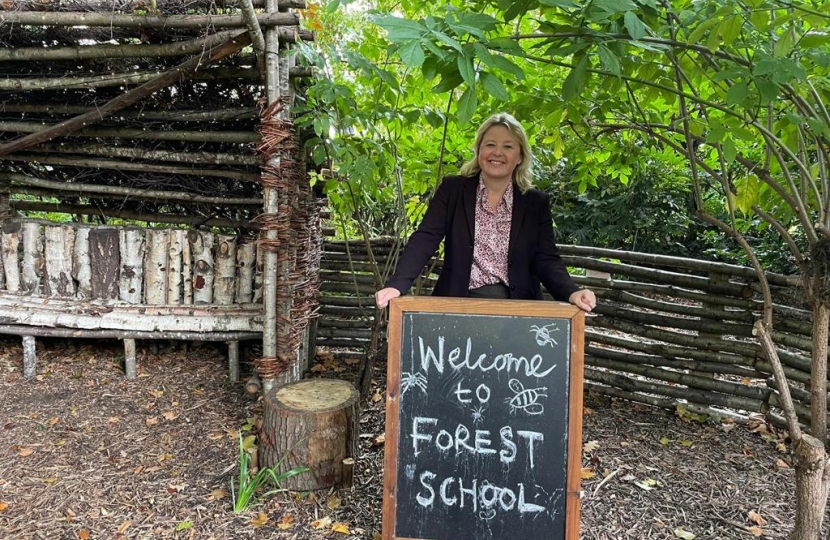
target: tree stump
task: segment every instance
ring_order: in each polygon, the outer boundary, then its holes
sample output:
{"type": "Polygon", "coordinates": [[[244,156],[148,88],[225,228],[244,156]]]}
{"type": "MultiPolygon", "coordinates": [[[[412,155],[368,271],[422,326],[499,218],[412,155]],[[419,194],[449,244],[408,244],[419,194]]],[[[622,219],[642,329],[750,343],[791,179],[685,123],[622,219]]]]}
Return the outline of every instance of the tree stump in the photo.
{"type": "Polygon", "coordinates": [[[343,473],[343,460],[357,455],[359,411],[358,394],[353,385],[345,381],[329,379],[309,379],[275,387],[265,397],[264,416],[258,453],[260,467],[273,467],[280,474],[298,467],[309,467],[309,472],[290,477],[281,483],[282,488],[298,491],[306,491],[327,488],[341,481],[343,473]]]}

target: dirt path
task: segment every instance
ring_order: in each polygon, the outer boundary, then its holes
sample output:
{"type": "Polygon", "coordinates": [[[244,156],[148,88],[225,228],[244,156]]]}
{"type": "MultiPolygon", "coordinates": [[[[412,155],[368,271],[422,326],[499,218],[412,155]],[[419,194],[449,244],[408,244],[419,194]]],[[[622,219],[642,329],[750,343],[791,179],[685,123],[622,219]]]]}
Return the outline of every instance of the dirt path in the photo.
{"type": "MultiPolygon", "coordinates": [[[[381,524],[384,400],[370,401],[361,415],[361,444],[354,489],[279,495],[243,514],[232,513],[229,482],[236,470],[238,432],[247,433],[261,404],[245,394],[241,384],[229,384],[222,348],[209,345],[189,348],[163,345],[159,353],[149,353],[146,342],[139,345],[139,378],[127,382],[121,371],[122,354],[118,342],[64,341],[39,342],[38,377],[22,380],[21,347],[17,338],[1,338],[0,351],[0,540],[13,539],[158,538],[191,539],[284,538],[288,539],[379,538],[381,524]]],[[[679,538],[718,539],[786,538],[792,518],[793,474],[788,446],[773,433],[761,434],[740,426],[685,421],[666,411],[590,396],[586,401],[584,439],[588,445],[584,463],[582,537],[586,539],[675,539],[679,538]]],[[[314,375],[349,379],[355,366],[327,361],[316,364],[314,375]]],[[[375,395],[382,396],[383,373],[379,371],[375,395]]]]}

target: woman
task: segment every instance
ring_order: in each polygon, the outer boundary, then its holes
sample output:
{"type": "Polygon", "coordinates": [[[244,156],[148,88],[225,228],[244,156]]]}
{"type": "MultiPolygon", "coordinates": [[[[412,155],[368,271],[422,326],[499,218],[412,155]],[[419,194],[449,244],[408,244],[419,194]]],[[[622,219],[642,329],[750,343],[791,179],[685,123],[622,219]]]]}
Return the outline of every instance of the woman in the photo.
{"type": "Polygon", "coordinates": [[[579,288],[571,279],[555,245],[548,194],[532,188],[531,153],[526,134],[520,123],[508,113],[497,113],[480,125],[475,142],[475,157],[461,168],[459,176],[444,177],[417,230],[412,234],[399,262],[396,273],[375,296],[378,308],[385,308],[391,300],[407,292],[443,239],[445,244],[443,268],[432,294],[436,296],[530,299],[542,299],[540,281],[556,300],[567,301],[590,313],[597,303],[593,291],[579,288]]]}

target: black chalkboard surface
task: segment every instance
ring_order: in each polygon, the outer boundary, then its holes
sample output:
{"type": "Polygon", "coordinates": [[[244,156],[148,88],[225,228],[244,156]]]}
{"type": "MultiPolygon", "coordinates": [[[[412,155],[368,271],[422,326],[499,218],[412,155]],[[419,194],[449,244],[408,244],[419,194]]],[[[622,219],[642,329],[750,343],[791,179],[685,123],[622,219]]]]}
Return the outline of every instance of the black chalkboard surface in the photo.
{"type": "Polygon", "coordinates": [[[573,306],[551,302],[410,297],[393,300],[390,309],[386,439],[383,522],[383,540],[404,539],[455,540],[577,540],[579,524],[579,481],[580,477],[584,314],[573,306]]]}

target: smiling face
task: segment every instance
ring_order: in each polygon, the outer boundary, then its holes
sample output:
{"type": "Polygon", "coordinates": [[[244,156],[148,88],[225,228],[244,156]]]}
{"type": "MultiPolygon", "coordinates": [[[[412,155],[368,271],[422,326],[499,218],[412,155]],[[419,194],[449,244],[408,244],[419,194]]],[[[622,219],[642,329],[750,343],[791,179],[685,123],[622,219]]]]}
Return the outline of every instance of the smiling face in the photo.
{"type": "Polygon", "coordinates": [[[494,125],[487,130],[481,140],[477,156],[478,164],[481,170],[483,178],[490,181],[499,182],[511,181],[513,172],[522,159],[521,145],[506,127],[502,125],[494,125]]]}

